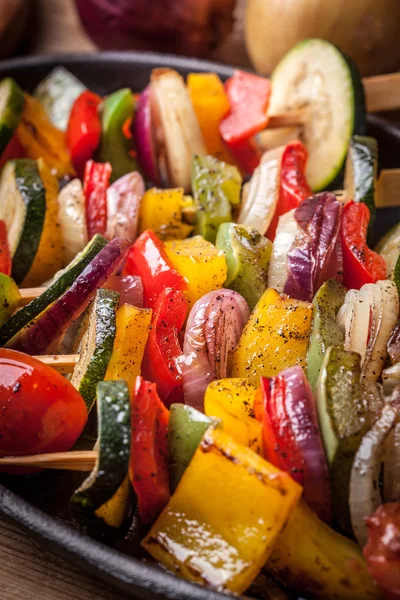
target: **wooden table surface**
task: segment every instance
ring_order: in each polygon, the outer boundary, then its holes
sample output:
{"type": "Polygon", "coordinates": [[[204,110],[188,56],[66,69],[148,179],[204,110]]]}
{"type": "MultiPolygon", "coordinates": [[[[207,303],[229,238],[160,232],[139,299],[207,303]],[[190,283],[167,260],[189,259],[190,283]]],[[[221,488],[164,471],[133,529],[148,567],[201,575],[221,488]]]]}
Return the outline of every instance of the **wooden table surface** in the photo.
{"type": "MultiPolygon", "coordinates": [[[[74,566],[65,562],[33,541],[15,525],[0,518],[0,600],[117,600],[124,597],[123,592],[113,591],[110,587],[88,575],[74,566]]],[[[72,0],[39,0],[38,29],[33,37],[30,50],[33,54],[73,52],[93,52],[97,49],[84,32],[75,13],[72,0]]],[[[241,37],[241,32],[237,29],[220,50],[215,53],[213,58],[222,62],[233,62],[237,65],[250,66],[241,37]]]]}

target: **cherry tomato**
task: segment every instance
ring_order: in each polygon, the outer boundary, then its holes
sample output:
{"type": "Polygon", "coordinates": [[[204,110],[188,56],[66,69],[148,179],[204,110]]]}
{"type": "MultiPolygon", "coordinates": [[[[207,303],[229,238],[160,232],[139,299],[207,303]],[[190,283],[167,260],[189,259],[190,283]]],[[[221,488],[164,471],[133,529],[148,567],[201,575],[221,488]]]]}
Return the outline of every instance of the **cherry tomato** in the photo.
{"type": "Polygon", "coordinates": [[[400,501],[381,505],[366,521],[368,532],[368,541],[363,551],[365,557],[367,561],[369,570],[372,576],[385,593],[385,598],[392,600],[400,600],[400,501]]]}
{"type": "Polygon", "coordinates": [[[87,420],[87,411],[83,399],[71,383],[55,370],[30,356],[13,350],[1,348],[0,353],[0,456],[12,456],[65,451],[69,450],[81,434],[87,420]]]}

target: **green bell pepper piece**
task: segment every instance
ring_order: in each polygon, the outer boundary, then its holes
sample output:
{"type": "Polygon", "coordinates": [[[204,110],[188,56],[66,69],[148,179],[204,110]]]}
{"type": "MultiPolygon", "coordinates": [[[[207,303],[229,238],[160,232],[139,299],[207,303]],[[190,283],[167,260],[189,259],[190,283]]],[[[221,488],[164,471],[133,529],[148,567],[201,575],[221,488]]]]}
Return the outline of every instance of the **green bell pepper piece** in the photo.
{"type": "Polygon", "coordinates": [[[112,167],[111,182],[130,172],[138,170],[138,163],[129,153],[132,149],[130,140],[126,138],[122,130],[124,124],[128,119],[132,119],[134,115],[135,105],[135,101],[132,92],[128,87],[115,92],[107,97],[103,103],[101,113],[102,131],[100,144],[96,154],[96,160],[100,162],[110,162],[112,167]]]}
{"type": "Polygon", "coordinates": [[[195,234],[199,234],[214,244],[219,225],[232,220],[232,214],[231,207],[237,206],[240,202],[240,197],[242,178],[236,167],[218,160],[211,156],[194,156],[192,166],[192,189],[194,198],[198,207],[196,217],[195,234]]]}
{"type": "Polygon", "coordinates": [[[170,413],[168,427],[168,446],[170,462],[170,479],[171,489],[175,490],[183,474],[190,462],[206,430],[211,426],[218,426],[221,422],[217,419],[208,417],[191,406],[183,404],[172,404],[170,408],[170,413]]]}
{"type": "Polygon", "coordinates": [[[0,326],[7,322],[20,303],[21,298],[18,286],[12,278],[0,272],[0,326]]]}
{"type": "Polygon", "coordinates": [[[246,300],[252,311],[267,286],[267,278],[272,246],[271,242],[255,229],[234,223],[223,223],[219,228],[216,240],[216,246],[224,252],[227,265],[227,278],[223,286],[234,290],[241,294],[246,300]]]}
{"type": "Polygon", "coordinates": [[[368,412],[360,381],[361,371],[361,359],[358,353],[345,350],[336,346],[328,348],[323,361],[316,389],[316,404],[321,434],[330,471],[330,475],[334,510],[337,518],[344,530],[351,533],[351,526],[348,502],[349,492],[349,486],[352,464],[362,438],[369,427],[368,412]]]}
{"type": "Polygon", "coordinates": [[[344,301],[346,290],[340,283],[333,279],[326,282],[320,287],[313,300],[313,317],[312,328],[307,355],[307,376],[313,390],[315,389],[325,352],[329,346],[340,346],[343,342],[343,335],[336,322],[336,317],[338,312],[344,301]]]}

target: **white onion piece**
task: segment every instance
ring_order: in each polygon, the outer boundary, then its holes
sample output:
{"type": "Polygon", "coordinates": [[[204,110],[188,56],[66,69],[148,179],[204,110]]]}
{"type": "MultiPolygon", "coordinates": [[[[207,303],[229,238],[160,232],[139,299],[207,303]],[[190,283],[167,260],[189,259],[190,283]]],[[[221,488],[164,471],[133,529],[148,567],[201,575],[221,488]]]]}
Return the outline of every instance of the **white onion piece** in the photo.
{"type": "Polygon", "coordinates": [[[400,385],[400,363],[396,363],[396,364],[383,370],[382,373],[382,377],[383,387],[385,394],[391,394],[398,385],[400,385]]]}
{"type": "Polygon", "coordinates": [[[185,402],[200,411],[204,411],[204,396],[207,385],[217,378],[224,378],[228,377],[227,366],[228,353],[235,348],[249,316],[249,309],[247,303],[241,295],[233,290],[223,289],[211,292],[201,298],[193,305],[188,318],[183,347],[183,355],[179,361],[179,365],[182,373],[185,402]]]}
{"type": "Polygon", "coordinates": [[[397,288],[393,281],[383,280],[373,284],[366,284],[359,290],[350,290],[346,295],[345,301],[338,314],[337,322],[343,331],[345,336],[344,345],[346,350],[357,351],[361,355],[362,373],[363,382],[372,383],[377,381],[380,375],[387,356],[387,343],[398,320],[399,302],[397,288]]]}
{"type": "Polygon", "coordinates": [[[384,457],[383,490],[384,502],[400,502],[400,423],[396,423],[387,436],[385,443],[384,457]]]}
{"type": "Polygon", "coordinates": [[[63,260],[65,265],[72,261],[76,257],[79,252],[81,252],[88,242],[84,195],[81,181],[78,179],[74,179],[65,186],[60,192],[58,196],[58,218],[63,246],[63,260]]]}
{"type": "Polygon", "coordinates": [[[134,171],[123,176],[114,182],[107,190],[107,223],[106,236],[110,239],[117,237],[127,239],[131,242],[135,241],[137,234],[140,207],[140,203],[145,190],[145,185],[142,177],[139,172],[134,171]]]}
{"type": "Polygon", "coordinates": [[[259,165],[255,170],[251,178],[246,196],[243,201],[238,219],[238,223],[255,228],[262,236],[266,232],[273,218],[279,197],[280,189],[280,179],[281,163],[284,147],[279,147],[265,153],[262,157],[259,165]]]}
{"type": "Polygon", "coordinates": [[[355,457],[351,471],[349,500],[350,514],[353,531],[360,546],[364,546],[367,541],[367,532],[364,518],[372,514],[382,502],[379,490],[379,477],[383,448],[382,443],[390,431],[396,419],[397,411],[395,407],[387,405],[383,410],[380,418],[363,438],[355,457]]]}
{"type": "Polygon", "coordinates": [[[279,218],[276,234],[273,244],[268,274],[268,286],[275,289],[282,294],[287,277],[287,260],[289,251],[296,237],[302,233],[300,227],[294,216],[294,210],[291,210],[279,218]]]}
{"type": "Polygon", "coordinates": [[[151,79],[152,107],[154,123],[159,125],[156,132],[156,152],[162,155],[165,151],[169,182],[171,186],[184,188],[185,192],[189,193],[191,186],[191,170],[193,154],[205,155],[206,150],[198,121],[193,108],[188,91],[182,77],[175,70],[167,68],[158,68],[152,70],[151,79]]]}

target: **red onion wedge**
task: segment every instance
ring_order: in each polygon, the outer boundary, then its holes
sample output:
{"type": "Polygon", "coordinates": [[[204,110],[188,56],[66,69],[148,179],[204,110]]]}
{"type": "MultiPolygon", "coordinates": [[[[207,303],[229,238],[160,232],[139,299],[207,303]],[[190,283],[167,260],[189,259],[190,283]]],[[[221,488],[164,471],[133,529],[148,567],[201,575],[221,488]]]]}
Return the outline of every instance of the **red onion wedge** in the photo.
{"type": "Polygon", "coordinates": [[[229,352],[233,350],[237,344],[243,329],[249,317],[249,308],[243,297],[235,291],[226,289],[219,290],[210,292],[198,300],[192,308],[189,315],[184,339],[183,354],[180,364],[182,372],[185,402],[198,410],[204,411],[204,396],[207,385],[216,379],[226,378],[228,374],[227,360],[229,352]]]}
{"type": "Polygon", "coordinates": [[[129,242],[123,239],[117,238],[111,241],[98,253],[77,278],[68,290],[44,311],[15,335],[5,346],[33,355],[51,353],[56,347],[70,324],[85,310],[95,293],[119,266],[125,257],[129,249],[129,242]]]}
{"type": "Polygon", "coordinates": [[[140,205],[145,189],[145,185],[142,177],[139,172],[134,171],[125,175],[114,182],[107,190],[107,227],[106,236],[110,239],[117,237],[124,238],[132,243],[136,240],[139,217],[140,205]]]}
{"type": "Polygon", "coordinates": [[[133,275],[119,275],[113,274],[107,281],[104,286],[104,287],[115,291],[119,293],[119,306],[127,304],[140,308],[143,308],[143,285],[141,277],[133,275]]]}
{"type": "MultiPolygon", "coordinates": [[[[153,69],[151,76],[152,116],[156,130],[156,149],[158,154],[165,158],[169,184],[173,187],[183,187],[186,193],[190,193],[191,185],[191,171],[193,155],[206,155],[206,150],[198,121],[193,108],[187,88],[181,75],[172,69],[166,68],[153,69]]],[[[159,168],[162,168],[159,157],[157,157],[159,168]]]]}
{"type": "Polygon", "coordinates": [[[285,148],[280,147],[265,153],[262,157],[259,165],[255,170],[251,178],[245,195],[243,201],[238,219],[238,223],[255,228],[261,235],[265,234],[273,218],[279,198],[280,190],[280,176],[282,155],[285,148]]]}
{"type": "Polygon", "coordinates": [[[398,322],[392,333],[391,337],[389,338],[387,346],[388,354],[391,364],[393,365],[400,362],[400,322],[398,322]]]}
{"type": "Polygon", "coordinates": [[[287,294],[296,299],[310,301],[323,283],[331,278],[342,279],[342,260],[339,236],[342,206],[332,193],[324,192],[310,197],[304,200],[299,207],[280,217],[273,247],[269,271],[269,286],[287,294]]]}
{"type": "Polygon", "coordinates": [[[399,412],[397,406],[388,403],[384,408],[379,419],[363,438],[355,457],[352,468],[350,481],[349,505],[353,531],[358,542],[362,546],[367,542],[367,536],[365,518],[372,514],[382,502],[379,486],[379,478],[384,449],[384,442],[396,421],[399,412]]]}
{"type": "Polygon", "coordinates": [[[140,165],[147,179],[153,182],[157,186],[161,185],[161,178],[157,163],[151,108],[151,87],[149,84],[140,95],[135,116],[134,125],[134,136],[140,165]]]}
{"type": "Polygon", "coordinates": [[[331,499],[328,467],[320,434],[315,404],[311,388],[301,367],[296,365],[283,371],[275,377],[261,379],[261,389],[263,396],[263,432],[264,450],[268,460],[279,468],[287,472],[304,487],[304,498],[308,504],[322,520],[329,523],[332,519],[331,499]]]}
{"type": "Polygon", "coordinates": [[[359,290],[349,290],[346,295],[344,304],[339,311],[337,321],[345,336],[345,349],[360,353],[362,364],[362,381],[372,383],[377,381],[380,375],[387,356],[387,343],[398,320],[399,306],[399,299],[396,285],[393,281],[383,280],[373,284],[366,284],[359,290]]]}

